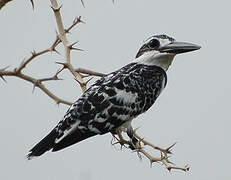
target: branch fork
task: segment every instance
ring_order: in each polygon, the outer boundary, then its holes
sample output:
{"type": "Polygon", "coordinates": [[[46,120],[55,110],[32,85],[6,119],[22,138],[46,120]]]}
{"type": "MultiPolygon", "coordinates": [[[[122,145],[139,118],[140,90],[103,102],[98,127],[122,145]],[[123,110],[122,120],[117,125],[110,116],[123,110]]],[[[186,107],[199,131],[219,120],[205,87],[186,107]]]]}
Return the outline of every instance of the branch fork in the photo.
{"type": "Polygon", "coordinates": [[[58,104],[63,103],[61,104],[71,105],[72,102],[67,101],[58,97],[48,89],[47,89],[43,83],[44,82],[56,80],[62,80],[58,76],[64,69],[68,69],[73,75],[76,80],[80,85],[83,92],[86,90],[88,82],[93,78],[91,78],[84,83],[83,78],[91,76],[103,76],[102,74],[93,71],[80,68],[76,69],[73,67],[70,61],[70,50],[78,50],[82,51],[83,50],[75,47],[77,41],[69,45],[66,37],[66,33],[70,33],[70,32],[77,24],[81,23],[85,23],[80,16],[74,19],[71,25],[66,29],[64,29],[60,11],[63,6],[59,6],[56,0],[50,0],[51,4],[51,7],[53,11],[55,16],[58,29],[58,32],[56,32],[56,37],[53,43],[47,48],[43,50],[36,52],[34,49],[31,53],[31,55],[28,59],[24,59],[20,64],[20,65],[12,70],[7,70],[7,67],[0,69],[0,77],[5,83],[6,81],[5,76],[14,76],[29,82],[33,84],[33,92],[36,87],[40,88],[43,92],[51,98],[58,104]],[[60,53],[55,49],[61,42],[65,49],[65,61],[61,63],[63,67],[56,72],[52,77],[50,77],[39,79],[27,75],[22,72],[28,65],[30,63],[38,57],[49,52],[53,52],[60,53]],[[81,70],[84,70],[83,75],[81,70]]]}

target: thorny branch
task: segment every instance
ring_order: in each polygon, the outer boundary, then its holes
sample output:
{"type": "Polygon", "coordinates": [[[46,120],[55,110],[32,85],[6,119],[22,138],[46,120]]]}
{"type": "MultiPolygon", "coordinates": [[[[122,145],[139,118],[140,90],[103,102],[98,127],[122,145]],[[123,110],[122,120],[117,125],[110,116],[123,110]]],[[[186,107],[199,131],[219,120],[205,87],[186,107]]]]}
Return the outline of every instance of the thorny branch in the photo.
{"type": "MultiPolygon", "coordinates": [[[[58,104],[63,103],[61,104],[71,105],[72,103],[60,98],[55,95],[49,90],[47,89],[43,83],[44,81],[48,81],[48,80],[48,78],[41,79],[37,79],[30,76],[24,74],[17,70],[19,69],[15,68],[14,70],[10,71],[3,69],[0,70],[0,76],[5,82],[4,76],[14,76],[22,79],[26,81],[31,82],[34,86],[39,88],[46,94],[51,98],[58,104]]],[[[51,78],[49,78],[49,80],[59,80],[55,78],[55,76],[51,78]]]]}
{"type": "Polygon", "coordinates": [[[81,86],[83,93],[86,89],[86,84],[83,80],[83,79],[79,73],[75,71],[75,70],[71,63],[70,56],[70,51],[76,49],[72,47],[77,43],[69,44],[69,43],[67,39],[65,30],[63,24],[61,15],[60,10],[62,6],[59,6],[56,0],[50,0],[52,6],[50,7],[52,8],[56,19],[56,23],[58,28],[59,38],[62,42],[65,49],[65,63],[62,64],[64,68],[66,68],[74,75],[75,79],[79,84],[81,86]]]}
{"type": "MultiPolygon", "coordinates": [[[[82,50],[73,46],[78,42],[71,43],[70,45],[67,39],[66,34],[70,32],[73,27],[80,23],[85,23],[81,18],[81,16],[75,18],[71,25],[66,29],[64,28],[60,11],[61,7],[58,4],[56,0],[50,0],[53,11],[55,16],[58,29],[58,34],[55,40],[49,48],[42,50],[38,52],[32,51],[31,56],[27,59],[22,61],[20,65],[16,68],[12,70],[6,70],[9,68],[7,67],[0,69],[0,78],[6,82],[5,77],[8,76],[14,76],[20,78],[33,84],[33,92],[36,86],[38,87],[58,104],[62,103],[63,104],[70,105],[73,103],[60,98],[50,91],[44,84],[44,82],[61,80],[58,76],[64,69],[68,69],[72,74],[81,87],[83,92],[86,90],[87,84],[91,79],[91,78],[84,82],[84,78],[91,76],[96,76],[101,77],[105,76],[105,74],[97,72],[82,68],[75,69],[71,64],[70,55],[71,50],[82,50]],[[53,76],[40,79],[35,78],[27,75],[22,72],[26,67],[29,63],[36,59],[36,57],[40,56],[49,52],[54,52],[59,53],[55,48],[62,42],[65,49],[65,62],[56,62],[64,66],[56,72],[53,76]]],[[[122,135],[122,131],[117,131],[118,139],[115,135],[114,138],[118,141],[114,144],[120,143],[121,147],[127,147],[137,152],[139,158],[141,158],[141,153],[150,160],[151,165],[155,162],[161,162],[170,172],[172,169],[176,169],[185,171],[189,171],[188,165],[182,167],[174,165],[173,163],[169,161],[169,154],[172,154],[171,149],[176,143],[167,148],[162,148],[151,143],[145,140],[138,135],[135,130],[132,135],[139,141],[133,144],[132,140],[125,140],[122,135]],[[144,149],[144,146],[148,146],[160,152],[160,157],[154,157],[144,149]]],[[[0,0],[0,9],[8,2],[12,0],[0,0]]],[[[34,4],[33,0],[30,0],[33,8],[34,8],[34,4]]],[[[83,7],[85,3],[81,0],[83,7]]]]}
{"type": "Polygon", "coordinates": [[[106,74],[101,73],[90,70],[83,68],[78,68],[74,70],[79,73],[86,74],[81,76],[83,77],[94,76],[102,77],[106,75],[106,74]]]}
{"type": "Polygon", "coordinates": [[[70,59],[70,51],[73,50],[82,50],[74,47],[76,43],[76,42],[69,45],[66,37],[66,33],[69,33],[76,25],[80,23],[84,23],[84,21],[82,21],[81,16],[75,18],[71,25],[66,29],[64,29],[62,21],[60,12],[60,8],[57,3],[56,0],[51,0],[52,8],[54,12],[59,32],[59,33],[56,37],[55,41],[53,42],[49,48],[42,50],[38,52],[33,51],[31,52],[31,56],[27,59],[23,60],[20,65],[16,68],[12,70],[8,70],[7,71],[8,67],[1,69],[0,70],[0,78],[6,82],[5,78],[3,77],[10,76],[14,76],[20,78],[33,84],[33,92],[36,86],[37,87],[39,88],[46,94],[51,98],[58,104],[62,103],[63,104],[70,105],[73,103],[68,101],[67,101],[57,96],[47,88],[44,84],[44,82],[50,81],[61,80],[58,76],[64,69],[68,69],[74,76],[76,80],[80,85],[83,91],[87,90],[86,89],[87,84],[90,80],[90,79],[85,82],[84,83],[83,78],[91,76],[97,76],[101,77],[105,75],[104,74],[85,69],[81,68],[75,69],[74,68],[71,64],[70,59]],[[63,67],[59,70],[51,77],[39,79],[27,75],[22,72],[26,67],[26,66],[38,57],[49,52],[55,52],[59,54],[59,53],[56,49],[56,48],[61,42],[63,43],[65,50],[65,62],[63,63],[58,63],[63,65],[63,67]]]}
{"type": "Polygon", "coordinates": [[[124,138],[122,135],[122,131],[119,129],[117,129],[116,134],[119,137],[113,136],[116,141],[114,144],[112,141],[112,145],[118,144],[118,142],[121,146],[121,148],[124,147],[130,148],[131,150],[135,151],[140,159],[142,158],[141,155],[142,154],[149,159],[150,163],[150,165],[155,162],[160,162],[163,164],[164,164],[168,171],[172,171],[170,170],[175,169],[185,171],[189,171],[189,167],[188,165],[182,166],[178,166],[169,161],[169,157],[168,154],[172,154],[171,150],[172,148],[176,143],[173,144],[167,148],[162,148],[155,145],[147,141],[142,138],[136,133],[137,129],[133,131],[133,136],[139,141],[136,143],[134,145],[132,139],[129,141],[125,139],[124,138]],[[149,146],[154,149],[159,151],[160,153],[160,157],[155,157],[153,156],[145,150],[144,151],[144,146],[149,146]],[[124,146],[127,145],[129,146],[124,146]]]}

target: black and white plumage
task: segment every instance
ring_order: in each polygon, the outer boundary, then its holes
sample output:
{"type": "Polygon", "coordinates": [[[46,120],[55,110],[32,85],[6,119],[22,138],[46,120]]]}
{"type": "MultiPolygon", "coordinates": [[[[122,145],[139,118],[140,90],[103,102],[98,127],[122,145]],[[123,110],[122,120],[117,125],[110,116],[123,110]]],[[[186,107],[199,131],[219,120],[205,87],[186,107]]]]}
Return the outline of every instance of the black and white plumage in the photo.
{"type": "Polygon", "coordinates": [[[57,151],[78,142],[95,135],[104,134],[109,132],[114,133],[117,128],[124,127],[125,131],[131,129],[131,121],[140,114],[145,112],[152,106],[159,95],[166,85],[167,81],[166,71],[172,62],[175,55],[181,53],[192,51],[199,49],[200,47],[194,44],[177,42],[172,38],[165,35],[157,35],[150,38],[145,42],[138,52],[134,61],[118,70],[103,77],[94,83],[68,110],[64,117],[53,130],[49,134],[30,150],[28,155],[28,159],[34,156],[39,156],[48,150],[57,151]]]}

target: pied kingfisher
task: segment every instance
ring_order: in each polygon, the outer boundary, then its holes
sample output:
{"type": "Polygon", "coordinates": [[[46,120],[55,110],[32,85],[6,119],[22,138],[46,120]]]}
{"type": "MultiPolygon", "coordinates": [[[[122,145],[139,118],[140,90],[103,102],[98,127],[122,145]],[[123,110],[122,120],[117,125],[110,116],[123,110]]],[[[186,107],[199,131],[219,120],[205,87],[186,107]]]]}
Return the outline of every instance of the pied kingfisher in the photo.
{"type": "Polygon", "coordinates": [[[166,72],[177,54],[183,53],[200,49],[200,46],[194,44],[182,42],[178,42],[174,39],[166,35],[155,35],[146,40],[138,52],[134,60],[130,63],[116,71],[108,74],[98,80],[84,92],[80,98],[69,108],[63,118],[53,130],[49,134],[30,150],[28,157],[28,160],[35,156],[39,156],[49,150],[57,151],[95,135],[101,135],[110,132],[114,135],[118,128],[123,128],[130,138],[131,136],[131,121],[140,114],[146,112],[154,103],[157,98],[165,87],[167,82],[167,77],[166,72]]]}

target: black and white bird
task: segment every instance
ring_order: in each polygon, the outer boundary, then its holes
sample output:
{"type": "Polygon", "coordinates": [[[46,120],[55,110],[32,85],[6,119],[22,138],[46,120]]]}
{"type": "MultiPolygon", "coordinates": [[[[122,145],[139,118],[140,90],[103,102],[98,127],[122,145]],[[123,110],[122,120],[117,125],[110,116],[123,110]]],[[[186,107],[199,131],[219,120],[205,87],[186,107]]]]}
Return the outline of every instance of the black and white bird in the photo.
{"type": "Polygon", "coordinates": [[[121,128],[128,133],[132,131],[131,121],[139,115],[145,112],[153,105],[157,98],[165,87],[167,82],[167,77],[166,72],[174,59],[175,55],[200,49],[200,46],[194,44],[182,42],[178,42],[174,39],[166,35],[155,35],[146,40],[138,52],[134,60],[130,63],[118,70],[106,75],[98,80],[84,92],[82,96],[70,107],[63,118],[53,130],[43,139],[31,149],[27,157],[30,159],[35,156],[39,156],[50,150],[57,151],[93,136],[100,135],[110,132],[115,133],[116,129],[121,128]]]}

